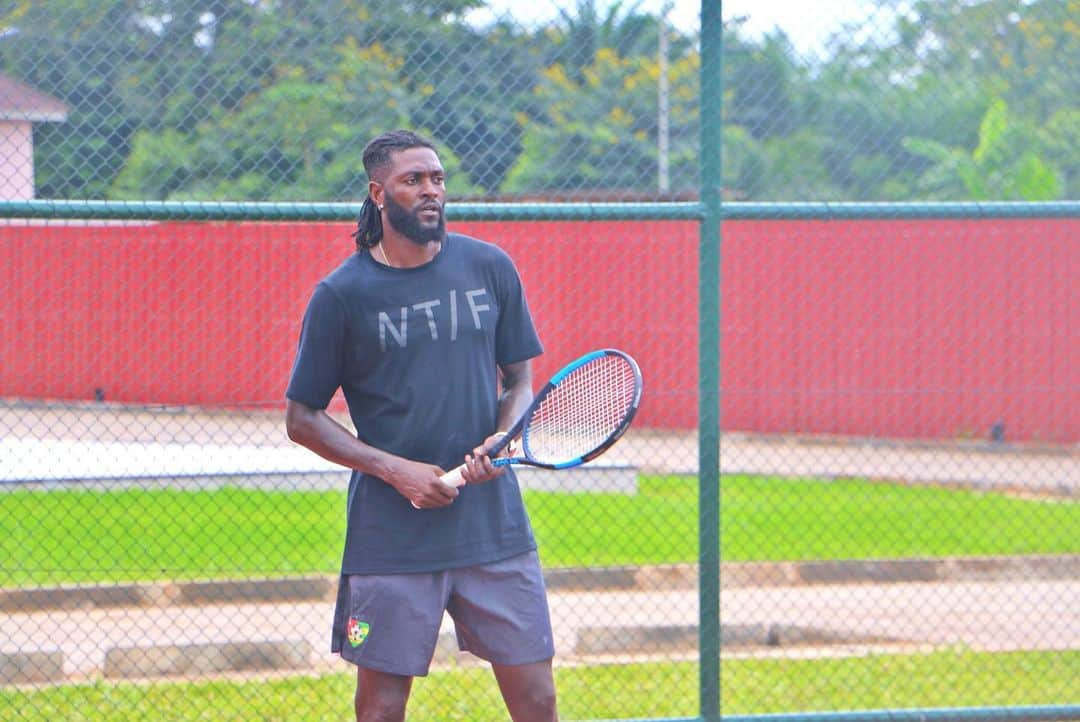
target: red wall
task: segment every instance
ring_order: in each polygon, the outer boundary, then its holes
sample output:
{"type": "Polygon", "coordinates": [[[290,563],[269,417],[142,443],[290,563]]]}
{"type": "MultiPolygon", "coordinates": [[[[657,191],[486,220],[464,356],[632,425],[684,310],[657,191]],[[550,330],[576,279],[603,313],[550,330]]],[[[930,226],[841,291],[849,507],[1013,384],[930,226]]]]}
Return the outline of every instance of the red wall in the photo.
{"type": "MultiPolygon", "coordinates": [[[[1080,277],[1080,220],[961,221],[731,221],[723,226],[722,420],[725,429],[912,437],[986,436],[992,423],[1003,420],[1008,438],[1065,442],[1080,441],[1080,312],[1074,280],[1080,277]]],[[[316,281],[351,251],[350,224],[208,223],[0,225],[0,397],[90,399],[99,387],[109,401],[209,405],[280,404],[306,300],[316,281]]],[[[540,379],[580,352],[602,346],[618,346],[638,357],[647,381],[640,426],[694,427],[697,416],[697,225],[674,222],[494,222],[453,224],[454,229],[496,242],[511,252],[521,271],[547,352],[537,364],[540,379]]]]}
{"type": "Polygon", "coordinates": [[[993,423],[1003,421],[1007,438],[1076,442],[1080,437],[1080,317],[1076,280],[1080,278],[1080,220],[850,221],[729,223],[725,226],[724,317],[724,427],[777,431],[799,428],[832,433],[901,437],[986,437],[993,423]]]}

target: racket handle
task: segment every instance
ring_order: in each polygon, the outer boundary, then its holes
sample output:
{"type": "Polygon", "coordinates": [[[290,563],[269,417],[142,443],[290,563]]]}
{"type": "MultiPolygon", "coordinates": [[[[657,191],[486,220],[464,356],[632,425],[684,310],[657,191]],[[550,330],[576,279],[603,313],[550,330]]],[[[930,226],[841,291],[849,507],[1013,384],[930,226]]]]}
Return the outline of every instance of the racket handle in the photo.
{"type": "Polygon", "coordinates": [[[462,473],[465,468],[465,465],[461,465],[439,477],[442,482],[452,487],[462,487],[465,483],[462,473]]]}
{"type": "MultiPolygon", "coordinates": [[[[462,475],[462,471],[465,467],[462,465],[439,477],[440,481],[452,487],[459,487],[465,484],[465,481],[462,475]]],[[[415,509],[419,509],[421,508],[414,502],[410,502],[415,509]]]]}

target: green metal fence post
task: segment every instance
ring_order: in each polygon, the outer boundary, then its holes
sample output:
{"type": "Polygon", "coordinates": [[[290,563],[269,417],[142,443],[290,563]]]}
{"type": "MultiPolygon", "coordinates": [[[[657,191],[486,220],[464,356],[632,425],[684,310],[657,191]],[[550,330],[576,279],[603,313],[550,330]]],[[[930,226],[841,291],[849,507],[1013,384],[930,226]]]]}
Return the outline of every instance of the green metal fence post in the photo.
{"type": "Polygon", "coordinates": [[[700,197],[704,213],[700,228],[699,273],[699,489],[700,698],[701,716],[705,722],[718,722],[720,718],[720,627],[719,614],[720,568],[719,370],[720,366],[720,292],[721,144],[722,66],[721,61],[722,27],[721,0],[701,0],[700,162],[701,174],[700,197]]]}

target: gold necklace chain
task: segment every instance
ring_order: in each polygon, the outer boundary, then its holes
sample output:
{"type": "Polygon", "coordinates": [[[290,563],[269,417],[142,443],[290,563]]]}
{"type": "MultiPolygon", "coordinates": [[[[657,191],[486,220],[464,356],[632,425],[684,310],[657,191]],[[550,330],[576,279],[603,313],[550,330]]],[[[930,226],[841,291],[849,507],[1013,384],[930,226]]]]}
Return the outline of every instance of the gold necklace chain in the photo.
{"type": "Polygon", "coordinates": [[[389,267],[393,267],[393,266],[388,259],[384,246],[384,243],[380,241],[377,246],[380,252],[384,264],[389,267]]]}
{"type": "MultiPolygon", "coordinates": [[[[389,260],[384,246],[385,242],[381,240],[376,246],[384,264],[385,265],[392,268],[396,268],[389,260]]],[[[438,250],[436,251],[436,255],[441,252],[442,246],[441,241],[438,246],[438,250]]]]}

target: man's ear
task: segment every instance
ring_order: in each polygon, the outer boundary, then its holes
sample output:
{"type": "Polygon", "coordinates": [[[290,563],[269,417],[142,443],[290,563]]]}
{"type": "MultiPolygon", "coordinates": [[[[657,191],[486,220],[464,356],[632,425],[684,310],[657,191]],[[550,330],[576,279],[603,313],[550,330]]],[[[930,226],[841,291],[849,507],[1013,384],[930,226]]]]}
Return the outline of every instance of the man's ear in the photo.
{"type": "Polygon", "coordinates": [[[379,209],[381,210],[384,204],[384,189],[381,183],[374,181],[369,181],[369,196],[379,209]]]}

